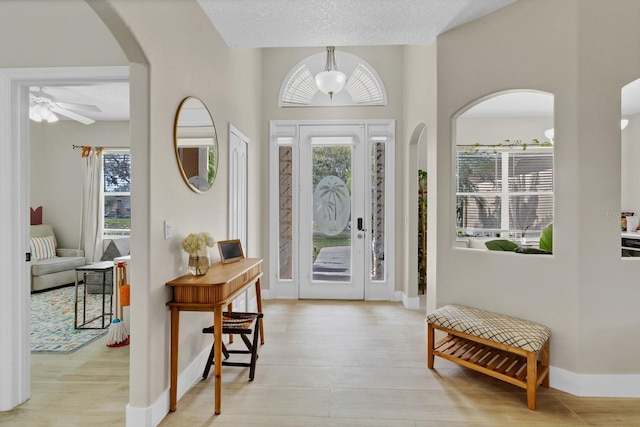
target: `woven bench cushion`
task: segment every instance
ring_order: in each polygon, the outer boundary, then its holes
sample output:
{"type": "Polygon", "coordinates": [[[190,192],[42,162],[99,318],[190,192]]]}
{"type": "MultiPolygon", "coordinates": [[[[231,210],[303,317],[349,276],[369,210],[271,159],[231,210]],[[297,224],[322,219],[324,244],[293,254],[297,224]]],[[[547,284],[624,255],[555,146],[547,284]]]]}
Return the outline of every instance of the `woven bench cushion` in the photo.
{"type": "Polygon", "coordinates": [[[446,305],[427,315],[428,323],[507,345],[529,351],[538,352],[550,337],[551,333],[550,329],[540,324],[533,322],[460,305],[446,305]]]}

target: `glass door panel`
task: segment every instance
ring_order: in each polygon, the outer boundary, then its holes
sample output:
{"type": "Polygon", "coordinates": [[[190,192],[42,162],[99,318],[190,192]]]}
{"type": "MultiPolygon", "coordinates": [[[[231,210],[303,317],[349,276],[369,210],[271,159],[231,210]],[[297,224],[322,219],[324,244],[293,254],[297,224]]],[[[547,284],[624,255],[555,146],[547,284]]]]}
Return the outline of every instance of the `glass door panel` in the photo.
{"type": "Polygon", "coordinates": [[[325,298],[364,299],[364,251],[365,233],[363,223],[365,207],[363,185],[364,179],[353,179],[363,176],[364,163],[362,154],[363,142],[363,128],[359,126],[302,126],[300,136],[301,174],[301,271],[300,298],[325,298]],[[353,226],[354,218],[360,221],[360,230],[353,226]]]}
{"type": "Polygon", "coordinates": [[[313,237],[312,242],[314,255],[312,269],[314,281],[323,280],[337,282],[341,281],[346,282],[351,282],[351,234],[350,230],[351,214],[351,194],[348,185],[351,175],[352,149],[350,145],[341,146],[312,146],[313,213],[312,220],[313,237]]]}

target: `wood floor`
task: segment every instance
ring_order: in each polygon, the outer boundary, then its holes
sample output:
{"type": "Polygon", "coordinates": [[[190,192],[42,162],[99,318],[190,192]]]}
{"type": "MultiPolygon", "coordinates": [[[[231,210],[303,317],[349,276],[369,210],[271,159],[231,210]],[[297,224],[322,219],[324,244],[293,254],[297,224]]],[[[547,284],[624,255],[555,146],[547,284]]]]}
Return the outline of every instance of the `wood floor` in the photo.
{"type": "MultiPolygon", "coordinates": [[[[254,382],[248,382],[248,368],[223,367],[222,415],[213,416],[213,376],[192,388],[178,403],[177,411],[166,416],[160,426],[303,426],[444,427],[481,426],[640,426],[640,399],[611,399],[579,398],[551,389],[539,389],[537,412],[527,410],[525,391],[436,358],[435,371],[426,369],[424,310],[406,310],[398,303],[314,301],[264,301],[266,343],[261,348],[254,382]]],[[[103,339],[70,355],[63,356],[34,354],[32,358],[32,399],[10,412],[0,414],[0,426],[125,426],[125,406],[128,401],[128,348],[107,348],[103,339]]]]}

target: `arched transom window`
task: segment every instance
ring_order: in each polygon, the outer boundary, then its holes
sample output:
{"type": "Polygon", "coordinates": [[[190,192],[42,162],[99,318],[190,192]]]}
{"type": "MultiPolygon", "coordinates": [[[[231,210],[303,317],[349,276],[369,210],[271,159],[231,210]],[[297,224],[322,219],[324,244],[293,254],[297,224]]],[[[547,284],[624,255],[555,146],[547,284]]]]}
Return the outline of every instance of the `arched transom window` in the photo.
{"type": "Polygon", "coordinates": [[[306,58],[294,66],[286,76],[281,86],[278,103],[279,107],[328,106],[352,106],[375,105],[387,105],[386,91],[381,78],[372,66],[358,56],[336,49],[335,53],[338,69],[347,75],[347,80],[343,90],[333,95],[333,99],[318,89],[315,82],[315,75],[324,70],[326,62],[326,52],[320,52],[306,58]]]}

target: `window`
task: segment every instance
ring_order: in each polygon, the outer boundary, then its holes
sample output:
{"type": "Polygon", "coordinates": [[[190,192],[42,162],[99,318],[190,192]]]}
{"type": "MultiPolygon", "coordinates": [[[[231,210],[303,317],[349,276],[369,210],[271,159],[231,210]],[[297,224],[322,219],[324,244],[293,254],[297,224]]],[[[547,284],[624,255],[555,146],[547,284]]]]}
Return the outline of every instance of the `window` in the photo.
{"type": "Polygon", "coordinates": [[[130,184],[130,179],[131,159],[129,151],[112,151],[103,153],[103,166],[104,188],[103,196],[104,218],[104,234],[112,236],[115,235],[129,235],[131,227],[130,184]]]}
{"type": "Polygon", "coordinates": [[[338,49],[335,54],[339,69],[348,77],[344,89],[331,98],[319,90],[315,81],[315,75],[324,70],[326,63],[326,52],[321,52],[307,57],[293,67],[282,82],[277,106],[284,107],[326,106],[328,107],[354,105],[362,106],[367,105],[387,105],[386,89],[382,80],[374,68],[362,58],[338,49]]]}
{"type": "Polygon", "coordinates": [[[526,149],[520,146],[511,148],[472,148],[459,146],[456,158],[456,226],[460,235],[502,237],[539,236],[541,230],[553,221],[553,147],[533,147],[526,149]]]}

